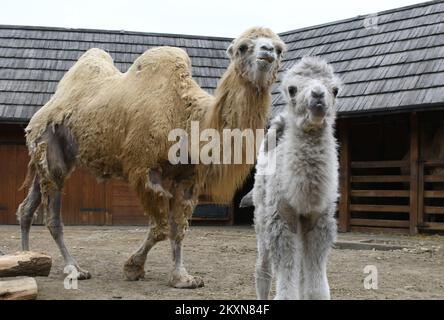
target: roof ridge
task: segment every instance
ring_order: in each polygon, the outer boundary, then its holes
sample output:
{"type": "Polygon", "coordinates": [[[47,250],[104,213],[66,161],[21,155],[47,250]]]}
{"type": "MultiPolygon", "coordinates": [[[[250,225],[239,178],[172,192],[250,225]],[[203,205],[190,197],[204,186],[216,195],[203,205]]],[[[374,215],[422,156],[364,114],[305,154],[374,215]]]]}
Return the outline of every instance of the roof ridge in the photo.
{"type": "Polygon", "coordinates": [[[72,28],[62,27],[42,26],[14,25],[0,24],[0,29],[10,29],[33,30],[40,30],[53,31],[68,32],[89,33],[112,34],[117,34],[147,36],[167,37],[176,38],[186,38],[200,40],[232,41],[234,39],[230,37],[207,36],[201,35],[178,34],[172,33],[162,33],[148,32],[138,31],[116,30],[101,29],[91,28],[92,29],[84,28],[72,28]]]}
{"type": "Polygon", "coordinates": [[[279,36],[289,35],[293,34],[321,28],[326,27],[362,19],[372,14],[383,15],[409,10],[414,8],[427,7],[425,6],[435,5],[439,3],[443,3],[444,0],[434,0],[430,1],[422,2],[419,3],[402,7],[375,12],[367,14],[355,16],[356,17],[342,19],[310,26],[305,27],[279,33],[279,36]]]}

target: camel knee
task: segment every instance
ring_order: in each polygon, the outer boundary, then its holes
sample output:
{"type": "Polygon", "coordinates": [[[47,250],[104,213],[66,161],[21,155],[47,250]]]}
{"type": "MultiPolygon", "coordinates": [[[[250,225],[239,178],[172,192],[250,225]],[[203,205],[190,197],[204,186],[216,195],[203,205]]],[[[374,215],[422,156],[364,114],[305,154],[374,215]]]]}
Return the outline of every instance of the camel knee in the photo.
{"type": "Polygon", "coordinates": [[[54,239],[58,239],[58,238],[62,237],[63,233],[63,226],[62,222],[58,219],[53,219],[49,218],[46,222],[46,226],[49,231],[54,239]]]}

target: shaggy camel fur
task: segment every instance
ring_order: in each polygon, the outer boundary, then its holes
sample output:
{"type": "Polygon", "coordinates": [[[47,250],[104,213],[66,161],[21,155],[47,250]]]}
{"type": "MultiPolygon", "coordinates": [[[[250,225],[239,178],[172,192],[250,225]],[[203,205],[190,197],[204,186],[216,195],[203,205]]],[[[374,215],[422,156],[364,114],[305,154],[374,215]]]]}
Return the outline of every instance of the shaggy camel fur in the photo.
{"type": "Polygon", "coordinates": [[[180,288],[194,288],[203,285],[203,281],[188,274],[182,263],[182,242],[199,193],[205,192],[221,202],[230,200],[251,169],[249,164],[229,165],[217,165],[189,164],[173,165],[169,162],[168,151],[175,142],[167,139],[171,130],[180,128],[189,133],[192,121],[198,121],[201,129],[214,128],[220,131],[225,128],[264,128],[271,99],[270,89],[276,78],[285,45],[276,34],[266,28],[252,28],[245,32],[231,44],[227,51],[231,61],[213,96],[202,90],[192,78],[190,57],[179,48],[163,47],[148,50],[136,60],[126,73],[118,72],[109,54],[99,49],[92,49],[86,52],[61,80],[54,95],[32,118],[26,130],[27,143],[30,155],[28,182],[32,182],[28,196],[20,206],[17,213],[21,225],[23,250],[29,250],[29,232],[33,214],[41,202],[44,206],[47,225],[67,264],[77,269],[79,279],[89,278],[90,274],[80,268],[65,246],[60,211],[60,196],[65,180],[76,166],[86,167],[99,178],[118,177],[125,179],[134,188],[149,219],[150,227],[146,238],[139,249],[125,262],[124,271],[128,280],[142,279],[147,254],[154,244],[169,237],[171,241],[174,265],[169,285],[180,288]]]}
{"type": "Polygon", "coordinates": [[[248,204],[250,197],[255,208],[255,227],[257,235],[258,251],[256,270],[256,285],[258,299],[268,299],[271,283],[272,273],[276,275],[277,287],[276,299],[329,299],[330,295],[326,272],[327,256],[336,236],[335,209],[338,196],[338,164],[336,142],[334,137],[335,103],[339,82],[330,66],[325,62],[317,58],[305,57],[285,74],[282,85],[282,91],[286,101],[285,110],[272,121],[270,128],[276,130],[278,138],[277,148],[268,151],[263,145],[258,156],[257,170],[253,191],[241,202],[244,206],[248,204]],[[274,175],[265,174],[270,152],[276,152],[276,170],[274,175]]]}

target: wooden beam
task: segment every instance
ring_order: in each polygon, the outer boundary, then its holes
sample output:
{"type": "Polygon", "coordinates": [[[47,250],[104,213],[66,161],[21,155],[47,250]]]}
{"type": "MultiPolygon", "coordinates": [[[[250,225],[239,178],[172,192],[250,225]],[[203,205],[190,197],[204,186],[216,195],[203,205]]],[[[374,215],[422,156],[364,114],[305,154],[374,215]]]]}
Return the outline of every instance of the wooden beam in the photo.
{"type": "Polygon", "coordinates": [[[436,206],[425,206],[424,208],[424,212],[427,214],[444,214],[444,207],[436,206]]]}
{"type": "Polygon", "coordinates": [[[377,227],[357,226],[351,226],[350,230],[353,232],[373,233],[389,233],[404,234],[408,234],[410,229],[406,228],[389,228],[377,227]]]}
{"type": "Polygon", "coordinates": [[[348,120],[342,120],[339,124],[338,128],[339,130],[339,142],[340,150],[339,148],[340,162],[339,187],[340,188],[339,211],[338,217],[339,223],[339,231],[344,232],[349,231],[350,221],[350,183],[351,185],[350,178],[351,174],[350,161],[350,157],[349,140],[348,136],[349,132],[348,120]]]}
{"type": "Polygon", "coordinates": [[[424,178],[424,182],[444,182],[444,175],[425,175],[424,178]]]}
{"type": "Polygon", "coordinates": [[[381,227],[388,227],[405,228],[409,228],[409,221],[405,220],[394,220],[372,219],[351,219],[350,222],[352,226],[360,226],[381,227]]]}
{"type": "Polygon", "coordinates": [[[424,161],[424,166],[429,167],[443,167],[444,165],[444,161],[434,160],[430,160],[428,161],[424,161]]]}
{"type": "Polygon", "coordinates": [[[354,183],[361,182],[369,182],[367,183],[374,182],[382,183],[387,182],[409,182],[410,180],[410,176],[398,175],[385,175],[381,176],[352,176],[351,178],[351,182],[356,182],[354,183]]]}
{"type": "Polygon", "coordinates": [[[350,206],[350,211],[355,212],[395,212],[408,213],[410,209],[410,207],[406,205],[407,206],[399,205],[371,205],[357,204],[353,204],[351,205],[350,206]]]}
{"type": "Polygon", "coordinates": [[[351,162],[351,168],[392,168],[403,167],[409,164],[409,162],[407,161],[355,161],[351,162]]]}
{"type": "Polygon", "coordinates": [[[441,231],[444,230],[444,223],[439,223],[425,222],[418,228],[429,230],[437,230],[441,231]]]}
{"type": "Polygon", "coordinates": [[[410,191],[408,190],[352,190],[351,192],[351,196],[354,197],[409,197],[410,195],[410,191]]]}
{"type": "Polygon", "coordinates": [[[424,197],[427,198],[444,198],[444,191],[427,190],[429,191],[424,191],[424,197]]]}
{"type": "Polygon", "coordinates": [[[410,115],[410,213],[409,217],[410,223],[410,234],[417,234],[418,216],[418,176],[419,144],[419,136],[418,121],[418,117],[416,111],[410,115]]]}

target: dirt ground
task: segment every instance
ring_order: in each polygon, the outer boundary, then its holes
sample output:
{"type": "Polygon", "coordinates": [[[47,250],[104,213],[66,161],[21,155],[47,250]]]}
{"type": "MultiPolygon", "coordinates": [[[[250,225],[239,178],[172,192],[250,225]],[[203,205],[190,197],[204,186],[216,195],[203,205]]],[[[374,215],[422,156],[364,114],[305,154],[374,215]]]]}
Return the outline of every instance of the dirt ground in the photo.
{"type": "MultiPolygon", "coordinates": [[[[64,290],[63,261],[49,233],[44,227],[34,226],[31,231],[31,250],[47,252],[53,256],[53,266],[49,278],[38,277],[39,299],[255,299],[254,279],[253,275],[256,255],[255,237],[254,230],[250,227],[215,227],[193,226],[185,242],[185,263],[189,272],[204,278],[206,287],[193,290],[181,290],[168,287],[167,282],[171,266],[169,245],[166,241],[157,245],[148,255],[145,280],[131,282],[124,280],[122,267],[125,260],[144,238],[146,228],[136,227],[65,227],[65,236],[67,244],[81,265],[92,273],[92,279],[78,282],[78,290],[64,290]]],[[[373,242],[400,245],[399,249],[386,251],[369,250],[333,249],[328,268],[332,299],[444,299],[444,236],[420,236],[416,237],[358,234],[354,234],[340,234],[339,241],[355,241],[369,240],[373,242]],[[366,265],[375,265],[378,271],[378,290],[365,290],[363,283],[365,276],[363,270],[366,265]]],[[[19,250],[20,235],[18,226],[0,226],[0,251],[10,253],[19,250]]]]}

